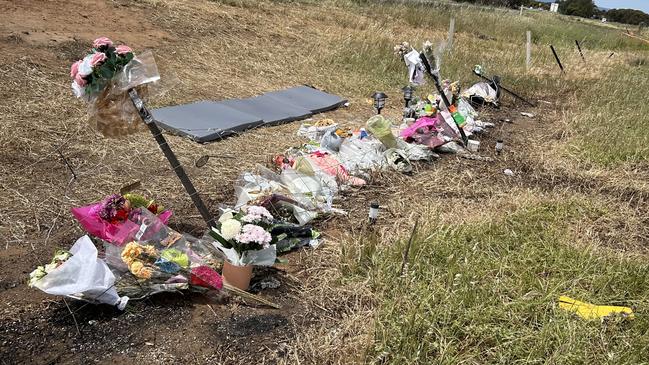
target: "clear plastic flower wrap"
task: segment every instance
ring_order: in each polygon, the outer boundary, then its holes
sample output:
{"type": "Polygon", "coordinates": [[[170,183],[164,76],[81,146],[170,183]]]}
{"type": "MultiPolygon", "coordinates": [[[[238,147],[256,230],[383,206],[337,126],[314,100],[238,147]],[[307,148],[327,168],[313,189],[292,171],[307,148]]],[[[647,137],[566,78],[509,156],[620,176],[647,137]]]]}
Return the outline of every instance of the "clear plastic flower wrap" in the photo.
{"type": "Polygon", "coordinates": [[[137,55],[126,45],[114,45],[110,39],[102,37],[93,41],[93,47],[83,59],[74,63],[71,68],[70,75],[73,80],[71,86],[75,95],[87,102],[91,125],[106,137],[120,137],[146,129],[130,99],[128,89],[136,89],[141,98],[146,99],[152,92],[151,86],[160,79],[159,73],[153,55],[150,51],[137,55]]]}

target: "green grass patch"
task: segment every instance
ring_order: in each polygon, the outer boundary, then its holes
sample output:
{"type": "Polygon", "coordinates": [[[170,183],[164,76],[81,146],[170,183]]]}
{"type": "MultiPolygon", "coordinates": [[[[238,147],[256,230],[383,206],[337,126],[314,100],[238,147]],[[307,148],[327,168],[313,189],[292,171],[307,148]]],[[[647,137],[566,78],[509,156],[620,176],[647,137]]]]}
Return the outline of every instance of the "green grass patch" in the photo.
{"type": "Polygon", "coordinates": [[[434,227],[418,235],[411,248],[408,272],[404,278],[399,276],[405,242],[378,250],[375,245],[363,246],[362,252],[346,252],[346,256],[358,264],[344,271],[349,278],[368,278],[378,297],[378,317],[375,330],[375,343],[368,358],[379,363],[412,364],[432,363],[441,364],[475,363],[528,364],[636,364],[647,363],[649,351],[649,318],[646,313],[649,296],[649,265],[645,260],[627,258],[611,253],[604,253],[576,245],[569,226],[584,216],[597,217],[606,213],[581,201],[557,204],[546,204],[522,209],[498,220],[479,223],[434,227]],[[637,317],[634,321],[608,320],[603,323],[585,321],[558,308],[556,302],[560,294],[599,304],[615,304],[635,307],[637,317]]]}

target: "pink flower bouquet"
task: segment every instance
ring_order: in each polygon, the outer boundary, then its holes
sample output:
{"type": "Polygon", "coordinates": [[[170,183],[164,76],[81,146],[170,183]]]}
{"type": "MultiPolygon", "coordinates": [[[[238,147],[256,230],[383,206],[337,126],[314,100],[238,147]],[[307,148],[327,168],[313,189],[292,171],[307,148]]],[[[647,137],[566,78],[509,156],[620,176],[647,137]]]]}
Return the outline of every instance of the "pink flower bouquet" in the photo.
{"type": "Polygon", "coordinates": [[[101,202],[81,207],[72,208],[71,212],[88,233],[101,239],[118,246],[122,246],[132,237],[132,233],[138,231],[140,226],[135,221],[143,208],[157,215],[162,225],[166,224],[172,215],[172,211],[165,210],[153,201],[136,194],[127,194],[123,196],[116,194],[107,197],[101,202]]]}

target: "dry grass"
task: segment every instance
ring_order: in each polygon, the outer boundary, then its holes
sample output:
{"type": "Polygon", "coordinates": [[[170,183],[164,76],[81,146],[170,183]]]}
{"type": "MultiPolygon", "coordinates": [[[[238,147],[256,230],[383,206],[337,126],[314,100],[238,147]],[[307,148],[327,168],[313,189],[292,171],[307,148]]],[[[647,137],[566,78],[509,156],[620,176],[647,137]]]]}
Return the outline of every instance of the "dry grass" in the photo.
{"type": "MultiPolygon", "coordinates": [[[[494,22],[510,12],[476,10],[470,7],[460,10],[454,50],[443,59],[444,75],[467,84],[477,81],[469,72],[478,63],[503,76],[505,84],[529,96],[535,96],[551,102],[536,109],[513,107],[485,116],[488,121],[508,117],[516,123],[502,125],[483,140],[483,153],[489,156],[496,137],[505,138],[508,152],[489,165],[450,156],[433,165],[417,165],[414,176],[380,173],[365,189],[348,191],[335,203],[350,213],[347,217],[327,218],[319,223],[328,238],[325,248],[295,255],[299,268],[294,274],[302,282],[292,295],[307,311],[310,321],[292,326],[295,338],[279,361],[286,363],[348,363],[370,361],[381,299],[370,283],[371,260],[377,252],[399,249],[403,237],[407,237],[417,216],[431,220],[421,225],[421,233],[443,225],[469,225],[492,220],[527,207],[571,198],[587,200],[598,207],[599,214],[585,217],[571,228],[578,245],[595,246],[604,251],[646,253],[648,212],[644,207],[649,193],[646,166],[639,159],[607,169],[580,153],[578,123],[599,114],[575,106],[584,100],[581,87],[638,58],[634,40],[622,39],[614,58],[607,58],[618,38],[608,33],[585,44],[588,67],[583,67],[570,39],[564,39],[560,21],[532,16],[514,20],[511,33],[490,26],[478,31],[470,24],[477,19],[494,22]],[[533,70],[525,71],[523,30],[540,20],[550,22],[552,31],[535,40],[533,70]],[[365,224],[368,202],[376,200],[382,204],[381,221],[370,230],[365,224]],[[560,78],[546,42],[556,42],[568,72],[560,78]],[[537,114],[533,121],[520,117],[517,108],[537,114]],[[501,173],[507,167],[517,174],[511,179],[501,173]]],[[[360,126],[372,112],[364,101],[375,89],[387,90],[390,96],[388,115],[399,116],[399,90],[406,76],[402,62],[392,56],[392,46],[404,40],[414,43],[445,38],[448,10],[409,17],[410,7],[399,5],[365,7],[345,2],[307,2],[146,0],[137,2],[117,0],[135,14],[146,14],[152,25],[165,35],[151,42],[164,78],[173,87],[152,102],[155,107],[197,100],[243,97],[304,82],[350,98],[350,108],[327,115],[347,125],[360,126]]],[[[119,139],[105,139],[87,127],[83,104],[73,101],[68,88],[67,65],[90,41],[84,38],[58,47],[13,42],[13,53],[0,53],[0,112],[3,130],[0,134],[0,236],[8,252],[23,256],[20,270],[27,271],[58,247],[65,247],[82,233],[68,212],[71,207],[95,201],[135,180],[141,180],[143,192],[155,197],[176,212],[176,227],[198,235],[204,225],[152,138],[146,133],[119,139]],[[68,160],[79,179],[73,180],[58,151],[68,160]]],[[[234,201],[234,184],[239,174],[303,141],[295,135],[297,124],[258,129],[217,143],[202,145],[171,135],[169,141],[211,209],[234,201]],[[192,167],[196,157],[206,154],[238,156],[236,160],[213,158],[203,170],[192,167]]],[[[572,22],[569,29],[588,32],[572,22]]],[[[130,44],[128,32],[121,39],[130,44]]],[[[97,29],[110,35],[111,29],[97,29]]]]}

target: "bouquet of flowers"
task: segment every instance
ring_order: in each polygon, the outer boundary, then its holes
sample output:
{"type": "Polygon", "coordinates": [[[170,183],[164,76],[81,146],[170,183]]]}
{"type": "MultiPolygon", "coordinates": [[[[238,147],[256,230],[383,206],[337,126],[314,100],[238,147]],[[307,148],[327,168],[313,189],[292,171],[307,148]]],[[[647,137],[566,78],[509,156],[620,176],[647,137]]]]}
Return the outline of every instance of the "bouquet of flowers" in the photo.
{"type": "Polygon", "coordinates": [[[47,275],[54,271],[71,257],[73,255],[68,251],[62,250],[58,250],[55,254],[51,262],[43,266],[38,266],[35,270],[30,273],[29,287],[34,287],[39,280],[43,279],[47,275]]]}
{"type": "Polygon", "coordinates": [[[115,285],[116,277],[104,261],[99,258],[97,250],[88,236],[83,236],[73,245],[69,251],[58,250],[49,265],[40,266],[30,274],[29,286],[37,288],[49,294],[66,296],[95,303],[102,303],[116,306],[122,310],[128,302],[129,297],[119,297],[115,285]]]}
{"type": "Polygon", "coordinates": [[[263,266],[272,266],[276,259],[276,242],[270,232],[273,224],[274,218],[266,208],[259,206],[248,206],[237,212],[230,210],[226,211],[219,219],[217,226],[211,230],[210,235],[216,240],[213,245],[225,255],[228,262],[236,266],[256,265],[263,266]]]}
{"type": "Polygon", "coordinates": [[[401,58],[402,58],[407,54],[412,51],[412,48],[408,42],[402,42],[402,43],[395,46],[394,46],[393,50],[395,55],[401,58]]]}
{"type": "Polygon", "coordinates": [[[106,136],[119,136],[132,133],[141,129],[143,124],[139,122],[139,116],[126,91],[131,88],[137,88],[139,94],[146,97],[147,89],[145,84],[159,80],[159,74],[151,53],[146,53],[137,58],[132,49],[126,45],[115,45],[109,38],[99,37],[93,43],[93,48],[80,60],[72,64],[70,71],[70,75],[72,79],[71,88],[76,97],[82,99],[88,103],[89,111],[96,128],[106,136]]]}
{"type": "Polygon", "coordinates": [[[115,194],[106,197],[103,201],[86,206],[71,209],[72,213],[88,233],[101,239],[117,245],[122,245],[126,243],[124,235],[119,233],[124,231],[125,225],[128,228],[137,230],[138,226],[133,222],[142,214],[143,210],[150,212],[158,216],[162,224],[166,224],[172,215],[172,211],[164,210],[163,206],[150,199],[148,199],[141,195],[131,193],[123,195],[115,194]]]}

